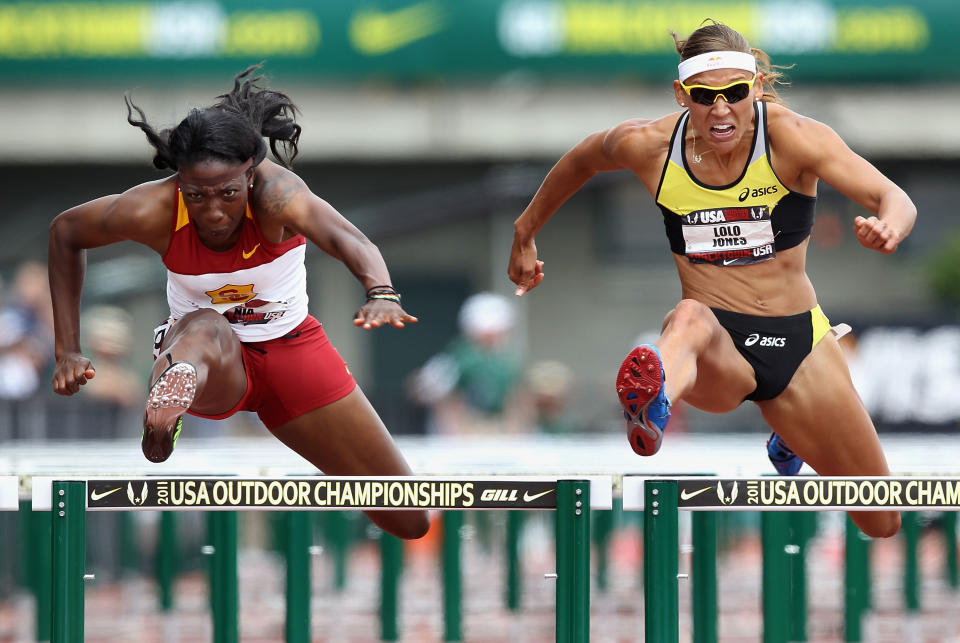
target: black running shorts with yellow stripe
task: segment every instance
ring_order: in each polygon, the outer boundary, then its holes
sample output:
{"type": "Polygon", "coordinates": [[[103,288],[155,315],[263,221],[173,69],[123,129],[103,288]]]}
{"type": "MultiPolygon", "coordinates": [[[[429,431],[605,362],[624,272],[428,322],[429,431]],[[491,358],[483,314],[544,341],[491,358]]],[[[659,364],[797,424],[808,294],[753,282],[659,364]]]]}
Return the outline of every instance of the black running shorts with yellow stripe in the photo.
{"type": "Polygon", "coordinates": [[[818,305],[809,311],[784,317],[763,317],[733,312],[715,308],[711,309],[721,325],[729,334],[737,349],[754,369],[758,386],[745,399],[755,401],[772,400],[785,390],[800,364],[830,329],[829,321],[818,305]]]}

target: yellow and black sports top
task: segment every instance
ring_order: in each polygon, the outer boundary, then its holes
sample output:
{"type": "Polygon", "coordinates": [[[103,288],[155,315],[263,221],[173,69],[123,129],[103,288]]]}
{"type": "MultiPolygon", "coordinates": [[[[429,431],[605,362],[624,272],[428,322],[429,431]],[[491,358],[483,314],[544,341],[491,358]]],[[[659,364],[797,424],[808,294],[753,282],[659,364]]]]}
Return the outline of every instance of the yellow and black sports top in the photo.
{"type": "Polygon", "coordinates": [[[672,135],[669,153],[657,191],[656,201],[663,214],[666,232],[673,253],[686,256],[691,263],[709,263],[721,266],[746,265],[774,258],[777,250],[785,250],[799,244],[810,235],[813,222],[816,198],[790,191],[779,180],[770,164],[765,103],[756,102],[755,107],[755,126],[750,158],[739,179],[728,185],[712,186],[699,182],[691,172],[683,151],[689,111],[680,117],[672,135]]]}

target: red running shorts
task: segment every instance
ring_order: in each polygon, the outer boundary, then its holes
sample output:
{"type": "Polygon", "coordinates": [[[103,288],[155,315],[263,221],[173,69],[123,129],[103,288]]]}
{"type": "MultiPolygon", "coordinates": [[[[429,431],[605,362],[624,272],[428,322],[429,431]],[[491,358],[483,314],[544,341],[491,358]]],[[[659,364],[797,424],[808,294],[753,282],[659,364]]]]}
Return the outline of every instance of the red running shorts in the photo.
{"type": "Polygon", "coordinates": [[[212,419],[224,419],[240,411],[255,411],[267,428],[272,430],[306,413],[341,399],[354,390],[356,383],[346,364],[328,339],[319,321],[309,314],[300,325],[285,336],[267,341],[242,343],[242,353],[247,382],[247,392],[233,409],[219,415],[206,415],[190,411],[191,415],[212,419]]]}

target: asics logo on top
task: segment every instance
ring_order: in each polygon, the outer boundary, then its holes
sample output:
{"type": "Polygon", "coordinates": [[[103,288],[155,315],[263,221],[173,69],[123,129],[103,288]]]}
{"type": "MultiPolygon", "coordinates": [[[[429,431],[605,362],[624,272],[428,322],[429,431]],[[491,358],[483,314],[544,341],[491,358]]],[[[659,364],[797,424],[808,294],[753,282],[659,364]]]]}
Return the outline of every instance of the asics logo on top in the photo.
{"type": "Polygon", "coordinates": [[[748,347],[757,344],[759,340],[760,347],[770,347],[781,348],[785,346],[786,342],[786,337],[781,337],[761,336],[757,333],[753,333],[744,341],[744,345],[748,347]]]}
{"type": "Polygon", "coordinates": [[[246,251],[242,251],[242,255],[244,260],[249,259],[256,251],[260,246],[259,242],[254,247],[253,249],[248,252],[246,251]]]}
{"type": "Polygon", "coordinates": [[[756,188],[745,187],[738,195],[738,200],[742,202],[749,198],[755,198],[769,194],[775,194],[778,190],[777,186],[773,185],[764,187],[756,188]]]}

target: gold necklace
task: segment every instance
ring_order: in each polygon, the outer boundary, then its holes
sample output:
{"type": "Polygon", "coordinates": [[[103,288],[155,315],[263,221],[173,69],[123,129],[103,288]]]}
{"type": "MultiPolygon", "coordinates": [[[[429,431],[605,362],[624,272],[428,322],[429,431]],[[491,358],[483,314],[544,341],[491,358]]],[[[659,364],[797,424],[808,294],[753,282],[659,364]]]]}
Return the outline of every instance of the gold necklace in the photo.
{"type": "MultiPolygon", "coordinates": [[[[693,138],[692,147],[692,159],[696,164],[700,164],[702,161],[703,155],[696,153],[695,145],[696,141],[695,131],[691,133],[693,138]]],[[[709,153],[714,150],[708,150],[703,154],[709,153]]]]}

